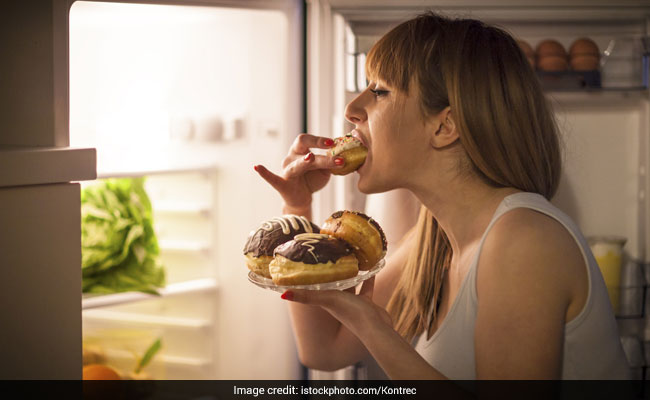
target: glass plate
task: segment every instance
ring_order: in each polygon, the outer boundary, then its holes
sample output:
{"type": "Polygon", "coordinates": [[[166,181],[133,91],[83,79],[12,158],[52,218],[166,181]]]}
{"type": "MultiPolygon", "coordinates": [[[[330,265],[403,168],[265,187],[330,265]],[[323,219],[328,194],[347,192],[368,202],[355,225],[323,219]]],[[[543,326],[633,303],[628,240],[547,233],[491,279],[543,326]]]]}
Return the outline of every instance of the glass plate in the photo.
{"type": "Polygon", "coordinates": [[[352,278],[331,282],[306,285],[288,285],[282,286],[274,284],[272,280],[259,275],[249,270],[248,278],[250,282],[262,288],[267,289],[274,290],[281,293],[290,289],[319,290],[343,290],[353,287],[375,275],[385,266],[385,260],[381,259],[374,267],[366,271],[359,271],[358,275],[352,278]]]}

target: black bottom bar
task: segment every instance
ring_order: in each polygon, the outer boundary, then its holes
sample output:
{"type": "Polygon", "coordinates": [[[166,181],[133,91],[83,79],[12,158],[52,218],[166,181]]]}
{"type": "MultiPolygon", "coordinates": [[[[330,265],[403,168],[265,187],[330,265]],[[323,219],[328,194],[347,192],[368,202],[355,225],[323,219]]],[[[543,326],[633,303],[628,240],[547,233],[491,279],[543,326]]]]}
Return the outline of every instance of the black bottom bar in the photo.
{"type": "Polygon", "coordinates": [[[2,381],[3,393],[12,393],[19,398],[114,400],[120,399],[200,400],[235,399],[382,399],[492,399],[498,400],[521,399],[605,400],[648,399],[650,392],[650,382],[640,381],[276,381],[231,380],[227,381],[2,381]]]}

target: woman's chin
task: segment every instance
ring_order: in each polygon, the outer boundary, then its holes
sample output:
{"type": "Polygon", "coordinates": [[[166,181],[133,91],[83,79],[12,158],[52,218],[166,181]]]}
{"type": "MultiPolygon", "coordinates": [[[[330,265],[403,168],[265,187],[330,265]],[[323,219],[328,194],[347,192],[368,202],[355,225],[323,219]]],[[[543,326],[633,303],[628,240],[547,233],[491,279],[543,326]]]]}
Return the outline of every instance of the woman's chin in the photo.
{"type": "Polygon", "coordinates": [[[357,187],[359,191],[365,194],[369,194],[373,192],[370,191],[371,187],[370,182],[371,184],[369,177],[365,174],[361,173],[361,169],[360,169],[356,171],[359,175],[359,178],[357,182],[357,187]]]}
{"type": "Polygon", "coordinates": [[[359,173],[359,179],[357,183],[357,187],[359,191],[365,194],[371,194],[384,192],[388,190],[379,182],[374,179],[371,174],[365,173],[359,173]]]}
{"type": "Polygon", "coordinates": [[[360,169],[356,171],[359,173],[359,178],[357,182],[357,187],[359,191],[365,194],[369,194],[382,193],[402,187],[402,186],[395,184],[395,181],[391,180],[387,180],[385,175],[380,173],[373,173],[368,169],[364,170],[360,169]]]}

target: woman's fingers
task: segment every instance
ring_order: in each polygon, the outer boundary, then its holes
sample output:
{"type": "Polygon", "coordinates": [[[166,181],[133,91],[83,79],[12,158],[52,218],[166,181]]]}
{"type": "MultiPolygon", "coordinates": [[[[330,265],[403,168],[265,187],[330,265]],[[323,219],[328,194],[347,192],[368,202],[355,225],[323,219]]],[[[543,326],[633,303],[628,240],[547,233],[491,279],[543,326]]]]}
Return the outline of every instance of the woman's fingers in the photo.
{"type": "Polygon", "coordinates": [[[359,295],[365,296],[369,298],[370,299],[372,299],[373,292],[374,290],[375,276],[372,276],[372,277],[364,281],[359,292],[359,295]]]}
{"type": "Polygon", "coordinates": [[[307,134],[301,134],[296,137],[293,143],[290,151],[296,154],[300,155],[304,155],[310,152],[310,148],[320,148],[325,149],[329,148],[334,144],[333,140],[329,138],[316,136],[307,134]]]}
{"type": "Polygon", "coordinates": [[[296,290],[286,290],[281,296],[282,299],[310,305],[321,306],[325,307],[330,306],[339,301],[344,300],[338,296],[344,292],[334,291],[336,290],[328,291],[296,290]]]}
{"type": "Polygon", "coordinates": [[[275,189],[280,192],[281,192],[285,184],[285,180],[281,177],[275,174],[262,165],[256,165],[254,168],[257,173],[275,189]]]}
{"type": "Polygon", "coordinates": [[[302,175],[309,171],[321,169],[326,170],[337,168],[342,168],[344,163],[337,164],[336,159],[328,156],[324,156],[316,155],[309,151],[305,156],[295,159],[284,168],[284,177],[288,179],[294,177],[302,175]]]}
{"type": "MultiPolygon", "coordinates": [[[[283,293],[281,297],[283,299],[298,302],[305,304],[315,305],[327,307],[328,306],[332,306],[350,301],[356,297],[353,287],[351,290],[345,290],[341,291],[333,290],[320,291],[304,290],[288,290],[283,293]]],[[[362,286],[358,295],[363,295],[371,300],[374,287],[374,276],[363,282],[362,286]]]]}
{"type": "Polygon", "coordinates": [[[354,333],[362,328],[359,324],[361,320],[366,321],[370,318],[376,321],[380,321],[388,326],[392,327],[391,317],[384,309],[374,304],[368,294],[371,294],[374,283],[371,277],[366,288],[360,291],[366,295],[363,296],[344,291],[333,290],[325,291],[297,290],[287,290],[281,296],[282,299],[303,304],[321,307],[328,312],[354,333]]]}

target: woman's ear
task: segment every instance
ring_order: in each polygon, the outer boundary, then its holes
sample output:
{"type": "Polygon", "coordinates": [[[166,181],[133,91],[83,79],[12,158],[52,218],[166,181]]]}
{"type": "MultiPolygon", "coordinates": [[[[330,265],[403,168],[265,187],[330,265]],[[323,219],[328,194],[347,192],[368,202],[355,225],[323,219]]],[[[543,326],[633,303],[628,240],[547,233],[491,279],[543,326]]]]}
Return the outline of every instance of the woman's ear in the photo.
{"type": "Polygon", "coordinates": [[[433,148],[440,149],[444,148],[456,142],[459,138],[458,132],[456,126],[450,107],[448,106],[431,119],[432,128],[431,133],[431,145],[433,148]]]}

